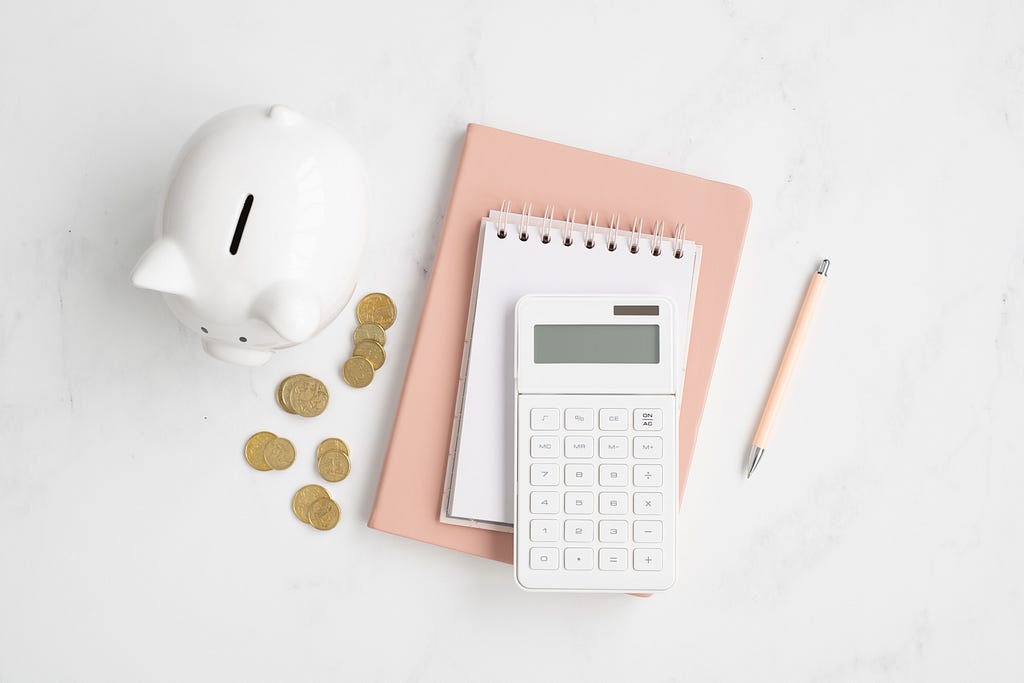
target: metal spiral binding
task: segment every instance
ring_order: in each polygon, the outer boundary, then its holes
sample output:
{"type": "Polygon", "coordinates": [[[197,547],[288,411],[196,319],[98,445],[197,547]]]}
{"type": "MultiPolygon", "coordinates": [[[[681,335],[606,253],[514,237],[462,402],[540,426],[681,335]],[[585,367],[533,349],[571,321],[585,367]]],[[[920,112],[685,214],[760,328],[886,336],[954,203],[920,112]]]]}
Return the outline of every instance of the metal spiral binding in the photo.
{"type": "Polygon", "coordinates": [[[661,246],[664,235],[664,231],[665,225],[664,221],[656,221],[654,231],[651,240],[651,253],[655,256],[660,256],[662,252],[662,248],[661,246]]]}
{"type": "Polygon", "coordinates": [[[619,214],[613,214],[609,222],[608,231],[608,242],[607,249],[614,252],[617,248],[617,242],[619,230],[620,220],[619,214]]]}
{"type": "Polygon", "coordinates": [[[567,212],[564,224],[563,241],[564,246],[571,246],[573,243],[573,238],[572,227],[575,222],[576,213],[576,209],[569,209],[567,212]]]}
{"type": "Polygon", "coordinates": [[[597,226],[598,216],[597,212],[589,212],[587,226],[584,233],[584,244],[587,249],[592,249],[595,244],[595,239],[597,226]]]}
{"type": "MultiPolygon", "coordinates": [[[[537,227],[541,242],[545,244],[551,243],[555,222],[560,223],[563,246],[572,246],[574,242],[574,228],[576,224],[576,208],[567,209],[564,220],[555,219],[556,209],[553,205],[546,205],[543,216],[536,225],[532,212],[532,202],[524,202],[520,217],[514,221],[517,235],[521,241],[528,241],[530,226],[537,227]]],[[[598,230],[606,230],[606,246],[609,251],[616,251],[619,245],[621,214],[612,214],[606,227],[600,225],[599,212],[591,211],[582,231],[584,246],[589,249],[596,247],[598,230]]],[[[684,258],[687,225],[683,222],[677,223],[672,238],[666,236],[666,221],[656,220],[652,233],[648,234],[651,255],[660,256],[666,248],[664,243],[671,238],[671,253],[675,259],[684,258]]],[[[639,253],[641,239],[644,235],[644,217],[635,216],[626,237],[626,246],[631,254],[639,253]]],[[[509,233],[509,220],[512,213],[512,201],[503,199],[497,217],[497,237],[504,239],[509,233]]]]}
{"type": "Polygon", "coordinates": [[[628,248],[630,253],[635,254],[639,252],[639,242],[643,227],[643,217],[634,217],[633,223],[629,237],[629,243],[628,248]]]}
{"type": "Polygon", "coordinates": [[[529,236],[528,230],[532,220],[532,202],[528,203],[524,203],[519,226],[519,239],[522,241],[526,241],[529,236]]]}
{"type": "Polygon", "coordinates": [[[498,224],[498,231],[497,236],[502,239],[506,237],[508,233],[507,229],[508,213],[511,207],[511,201],[507,200],[503,200],[499,211],[498,224]]]}
{"type": "Polygon", "coordinates": [[[684,257],[684,249],[686,230],[686,223],[679,223],[677,225],[673,239],[673,254],[675,258],[680,259],[684,257]]]}
{"type": "Polygon", "coordinates": [[[545,209],[545,213],[539,231],[542,243],[546,244],[550,242],[551,238],[550,235],[554,218],[554,207],[549,205],[545,209]]]}

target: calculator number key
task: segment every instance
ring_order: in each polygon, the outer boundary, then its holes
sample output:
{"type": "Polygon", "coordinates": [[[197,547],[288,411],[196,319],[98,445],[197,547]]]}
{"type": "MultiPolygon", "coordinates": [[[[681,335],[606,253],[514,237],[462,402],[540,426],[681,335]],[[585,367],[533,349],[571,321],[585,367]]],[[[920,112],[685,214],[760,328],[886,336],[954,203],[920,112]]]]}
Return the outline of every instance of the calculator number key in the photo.
{"type": "Polygon", "coordinates": [[[617,492],[601,492],[599,495],[599,513],[605,515],[623,515],[628,513],[627,496],[625,493],[617,492]]]}
{"type": "Polygon", "coordinates": [[[594,554],[592,549],[586,548],[566,548],[564,555],[564,566],[566,570],[592,570],[594,566],[594,554]]]}
{"type": "Polygon", "coordinates": [[[534,542],[555,542],[559,540],[559,525],[556,520],[544,519],[535,519],[530,521],[530,540],[534,542]]]}
{"type": "Polygon", "coordinates": [[[633,441],[633,453],[635,458],[640,459],[658,459],[662,458],[663,445],[661,437],[643,436],[636,436],[633,441]]]}
{"type": "Polygon", "coordinates": [[[530,493],[530,511],[534,514],[554,514],[558,513],[559,507],[559,497],[557,493],[553,491],[535,491],[530,493]]]}
{"type": "Polygon", "coordinates": [[[628,477],[627,465],[601,465],[599,471],[600,486],[626,486],[628,477]]]}
{"type": "Polygon", "coordinates": [[[663,567],[663,553],[661,549],[648,549],[638,549],[634,550],[634,568],[639,571],[660,571],[663,567]]]}
{"type": "Polygon", "coordinates": [[[565,414],[565,429],[571,431],[588,431],[594,429],[594,410],[589,408],[585,409],[578,409],[566,409],[565,414]]]}
{"type": "Polygon", "coordinates": [[[634,513],[638,515],[655,515],[662,514],[663,498],[661,493],[634,493],[634,513]]]}
{"type": "Polygon", "coordinates": [[[535,431],[551,431],[559,429],[559,410],[556,408],[535,408],[530,410],[530,421],[531,429],[535,431]]]}
{"type": "Polygon", "coordinates": [[[559,553],[556,548],[530,548],[530,568],[537,570],[554,570],[558,568],[558,557],[559,553]]]}
{"type": "Polygon", "coordinates": [[[609,459],[626,458],[628,449],[628,439],[624,436],[602,436],[599,440],[599,457],[605,459],[609,459]]]}
{"type": "Polygon", "coordinates": [[[593,437],[570,436],[565,438],[565,458],[592,458],[594,449],[594,441],[593,437]]]}
{"type": "Polygon", "coordinates": [[[616,520],[605,520],[599,522],[599,540],[603,543],[624,543],[627,539],[627,522],[616,520]]]}
{"type": "Polygon", "coordinates": [[[589,520],[567,520],[564,525],[564,539],[568,542],[592,542],[594,537],[594,523],[589,520]]]}
{"type": "Polygon", "coordinates": [[[569,492],[565,494],[565,510],[566,514],[574,515],[578,514],[582,515],[593,514],[594,506],[594,497],[592,492],[569,492]]]}
{"type": "Polygon", "coordinates": [[[566,486],[592,486],[594,482],[594,469],[593,465],[587,464],[567,464],[564,469],[564,481],[566,486]]]}
{"type": "Polygon", "coordinates": [[[633,482],[635,487],[660,487],[662,484],[662,465],[641,464],[633,466],[633,482]]]}
{"type": "Polygon", "coordinates": [[[601,409],[599,412],[599,426],[602,431],[617,431],[626,430],[628,426],[628,418],[626,409],[601,409]]]}
{"type": "Polygon", "coordinates": [[[530,467],[530,483],[534,486],[554,486],[558,484],[558,474],[559,468],[557,464],[551,463],[544,463],[542,464],[532,464],[530,467]]]}
{"type": "Polygon", "coordinates": [[[559,439],[555,436],[532,436],[530,443],[530,455],[534,458],[552,458],[558,456],[559,439]]]}
{"type": "Polygon", "coordinates": [[[661,409],[635,409],[633,412],[634,429],[638,430],[653,431],[657,431],[662,429],[662,413],[661,409]]]}
{"type": "Polygon", "coordinates": [[[599,550],[599,569],[603,571],[615,571],[626,570],[628,562],[626,549],[618,548],[611,549],[606,548],[599,550]]]}

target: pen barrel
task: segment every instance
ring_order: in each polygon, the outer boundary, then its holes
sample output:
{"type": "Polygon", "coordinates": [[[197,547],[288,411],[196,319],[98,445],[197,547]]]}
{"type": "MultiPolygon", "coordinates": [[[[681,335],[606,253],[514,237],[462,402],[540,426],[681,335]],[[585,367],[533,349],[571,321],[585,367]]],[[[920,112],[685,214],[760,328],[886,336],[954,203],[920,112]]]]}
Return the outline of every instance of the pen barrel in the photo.
{"type": "Polygon", "coordinates": [[[827,277],[821,274],[815,274],[811,279],[772,387],[753,440],[754,446],[766,447],[773,428],[793,371],[797,363],[813,318],[815,310],[827,277]]]}

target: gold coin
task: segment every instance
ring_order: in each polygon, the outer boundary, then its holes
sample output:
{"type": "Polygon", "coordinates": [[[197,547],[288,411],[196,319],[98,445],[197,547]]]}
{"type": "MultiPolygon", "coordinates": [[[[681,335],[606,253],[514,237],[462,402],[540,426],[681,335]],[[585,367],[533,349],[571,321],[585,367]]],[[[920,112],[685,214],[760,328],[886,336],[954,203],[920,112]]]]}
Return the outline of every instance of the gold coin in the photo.
{"type": "Polygon", "coordinates": [[[327,481],[333,483],[341,481],[347,477],[350,472],[351,466],[349,455],[340,451],[327,451],[318,459],[317,468],[320,475],[327,481]]]}
{"type": "Polygon", "coordinates": [[[357,318],[360,323],[376,323],[386,330],[394,323],[397,316],[397,307],[391,298],[382,293],[371,293],[362,298],[357,305],[356,312],[357,318]]]}
{"type": "Polygon", "coordinates": [[[245,458],[249,465],[255,469],[261,471],[268,471],[272,468],[267,462],[264,456],[264,450],[267,444],[278,437],[271,432],[261,431],[251,436],[247,441],[244,448],[244,452],[245,458]]]}
{"type": "Polygon", "coordinates": [[[336,438],[328,438],[321,442],[317,448],[316,452],[317,460],[325,453],[329,451],[339,451],[346,454],[349,454],[349,449],[346,443],[340,439],[336,438]]]}
{"type": "Polygon", "coordinates": [[[285,401],[286,405],[291,408],[293,413],[305,417],[313,417],[321,414],[325,409],[329,401],[329,395],[325,386],[320,380],[305,375],[286,386],[285,401]]]}
{"type": "Polygon", "coordinates": [[[289,394],[291,389],[296,383],[300,382],[309,377],[308,375],[300,374],[295,374],[287,377],[279,384],[277,397],[279,405],[287,412],[295,414],[293,406],[289,403],[289,394]]]}
{"type": "Polygon", "coordinates": [[[291,413],[292,412],[285,403],[283,393],[283,391],[287,378],[281,381],[278,385],[275,395],[278,404],[281,408],[287,412],[291,413]]]}
{"type": "Polygon", "coordinates": [[[355,330],[353,334],[353,340],[356,345],[362,341],[369,340],[373,341],[383,346],[386,341],[386,335],[383,327],[373,322],[360,324],[355,330]]]}
{"type": "Polygon", "coordinates": [[[313,501],[309,506],[307,513],[308,522],[317,529],[322,530],[328,530],[334,528],[337,524],[340,518],[341,512],[339,507],[336,502],[329,498],[320,498],[313,501]]]}
{"type": "Polygon", "coordinates": [[[355,344],[352,355],[366,358],[371,364],[376,372],[385,362],[386,356],[384,349],[379,343],[371,340],[365,340],[355,344]]]}
{"type": "Polygon", "coordinates": [[[343,366],[342,371],[342,376],[345,382],[351,386],[357,388],[361,388],[367,386],[373,380],[374,370],[370,361],[363,357],[359,356],[355,356],[348,359],[343,366]]]}
{"type": "Polygon", "coordinates": [[[287,439],[278,437],[268,442],[263,450],[263,455],[268,465],[275,470],[282,470],[286,469],[292,465],[295,459],[296,454],[293,444],[287,439]]]}
{"type": "Polygon", "coordinates": [[[294,495],[292,502],[292,508],[293,512],[298,519],[304,523],[309,524],[308,514],[309,506],[316,500],[330,497],[328,491],[322,487],[314,484],[301,487],[294,495]]]}

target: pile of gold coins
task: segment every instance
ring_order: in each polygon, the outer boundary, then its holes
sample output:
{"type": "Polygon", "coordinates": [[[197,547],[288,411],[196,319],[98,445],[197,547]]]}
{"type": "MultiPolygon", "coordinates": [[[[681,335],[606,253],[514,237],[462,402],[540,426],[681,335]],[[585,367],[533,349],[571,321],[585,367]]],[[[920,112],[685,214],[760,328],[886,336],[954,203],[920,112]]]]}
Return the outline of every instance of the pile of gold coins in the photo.
{"type": "Polygon", "coordinates": [[[385,331],[395,322],[397,315],[397,307],[391,298],[381,293],[371,293],[361,299],[356,308],[356,314],[359,325],[353,334],[354,347],[351,356],[343,365],[341,374],[345,382],[352,387],[361,388],[368,386],[374,378],[374,373],[382,367],[386,359],[384,345],[386,340],[385,331]]]}
{"type": "Polygon", "coordinates": [[[329,395],[325,386],[320,380],[304,374],[298,374],[287,377],[279,384],[276,394],[278,404],[286,412],[304,417],[314,417],[320,415],[326,409],[329,399],[329,395]]]}
{"type": "Polygon", "coordinates": [[[292,498],[292,510],[296,517],[302,522],[310,525],[319,530],[329,530],[335,527],[340,519],[341,512],[339,506],[330,496],[329,491],[318,485],[312,484],[300,488],[292,498]]]}
{"type": "Polygon", "coordinates": [[[250,437],[246,443],[244,449],[245,458],[249,465],[259,471],[282,470],[286,469],[294,463],[296,454],[293,444],[287,439],[279,437],[275,434],[267,431],[261,431],[250,437]]]}
{"type": "MultiPolygon", "coordinates": [[[[353,335],[354,347],[351,355],[342,368],[342,377],[348,385],[358,388],[368,386],[385,361],[385,330],[393,325],[397,316],[397,307],[391,298],[381,293],[371,293],[361,299],[356,308],[356,314],[359,324],[353,335]]],[[[276,399],[279,406],[288,413],[307,418],[316,417],[324,412],[329,402],[329,393],[323,381],[305,374],[296,374],[281,380],[276,391],[276,399]]],[[[319,530],[332,530],[340,521],[341,509],[325,488],[315,483],[301,487],[292,498],[292,511],[299,520],[319,530]]],[[[250,437],[244,446],[244,456],[249,465],[259,471],[285,470],[296,461],[296,451],[292,442],[269,431],[260,431],[250,437]]],[[[352,470],[348,445],[340,439],[332,437],[322,441],[316,449],[316,469],[324,481],[335,483],[344,480],[352,470]]]]}
{"type": "Polygon", "coordinates": [[[325,480],[332,483],[344,480],[350,472],[351,468],[348,446],[341,439],[330,438],[323,441],[316,450],[317,464],[317,469],[321,477],[325,480]]]}

